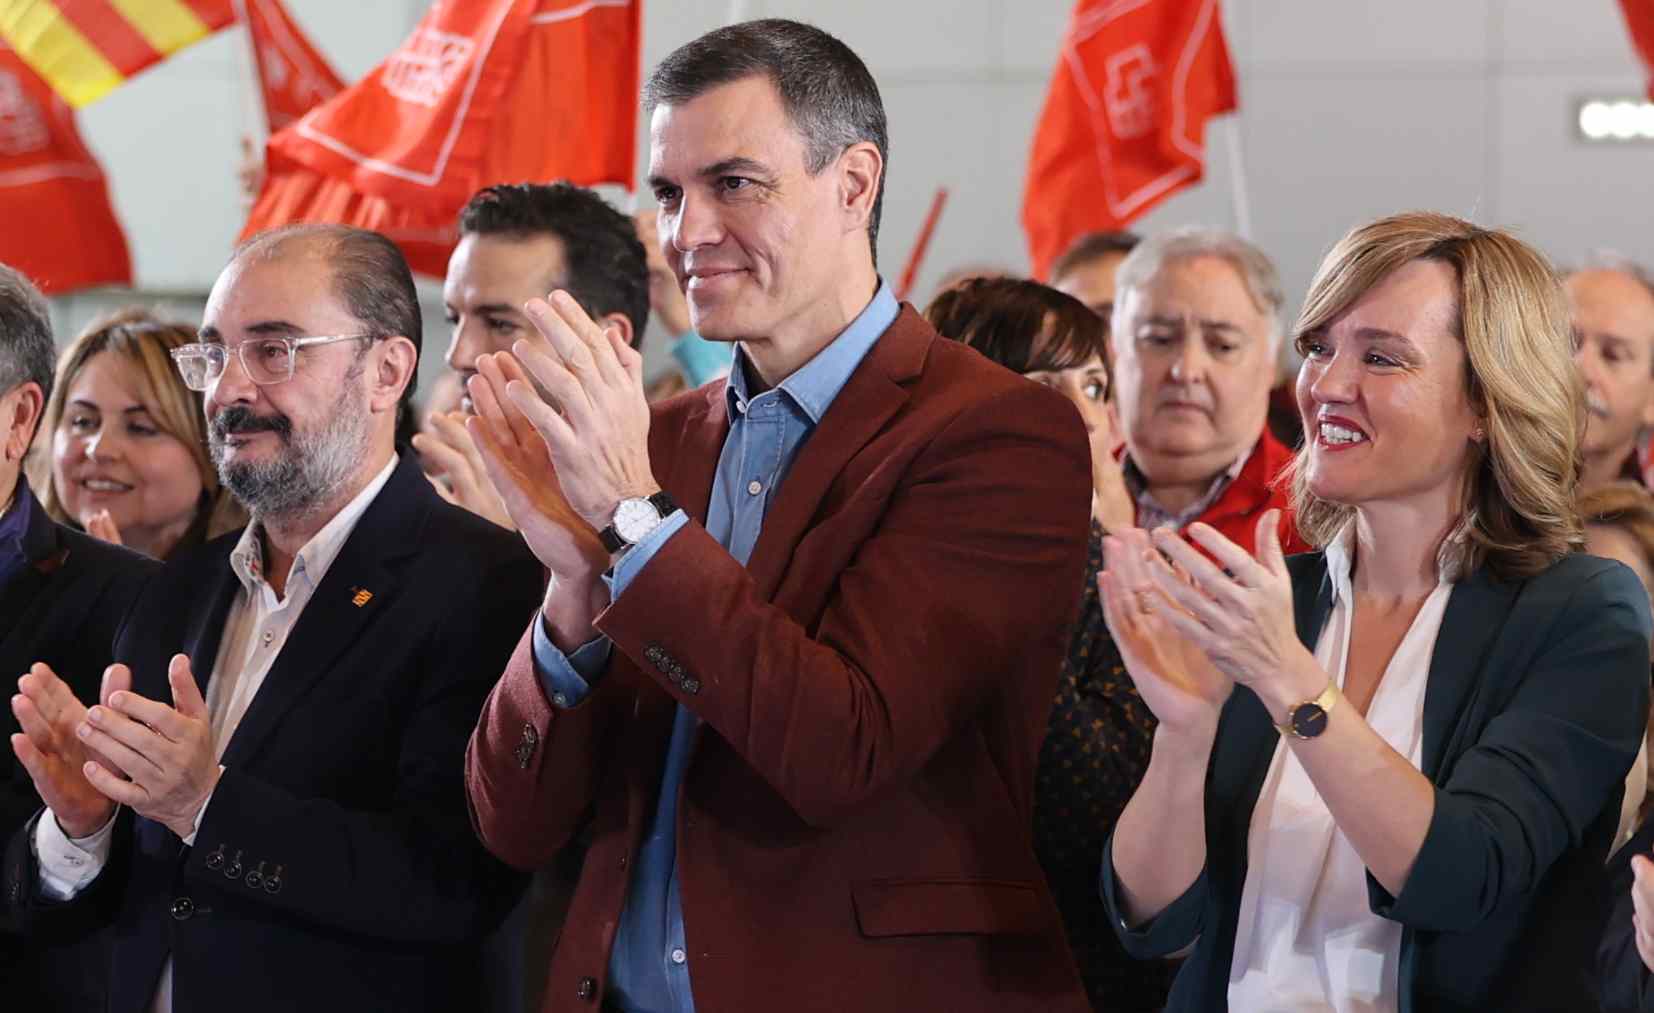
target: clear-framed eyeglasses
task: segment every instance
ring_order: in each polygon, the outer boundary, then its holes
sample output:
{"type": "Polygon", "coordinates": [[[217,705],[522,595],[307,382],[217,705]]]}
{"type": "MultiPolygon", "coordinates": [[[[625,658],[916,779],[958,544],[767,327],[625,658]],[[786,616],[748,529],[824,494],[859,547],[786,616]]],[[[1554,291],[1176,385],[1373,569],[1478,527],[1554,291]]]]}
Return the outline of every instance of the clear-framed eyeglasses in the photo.
{"type": "MultiPolygon", "coordinates": [[[[233,348],[249,380],[256,385],[267,386],[289,381],[294,374],[299,348],[356,340],[373,340],[372,333],[294,338],[284,337],[262,337],[245,340],[233,348]]],[[[203,392],[223,375],[232,349],[219,342],[199,342],[182,345],[172,350],[170,354],[186,386],[193,391],[203,392]]]]}

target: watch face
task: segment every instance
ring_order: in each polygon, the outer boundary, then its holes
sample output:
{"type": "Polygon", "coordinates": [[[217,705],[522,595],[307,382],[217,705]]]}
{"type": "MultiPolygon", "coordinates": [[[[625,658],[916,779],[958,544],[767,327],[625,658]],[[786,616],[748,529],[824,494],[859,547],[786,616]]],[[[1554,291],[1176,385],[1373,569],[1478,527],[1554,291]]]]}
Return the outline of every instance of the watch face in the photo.
{"type": "Polygon", "coordinates": [[[647,499],[636,498],[622,501],[615,511],[613,522],[616,533],[628,542],[635,544],[650,532],[660,521],[660,516],[657,510],[647,499]]]}
{"type": "Polygon", "coordinates": [[[1322,707],[1314,703],[1304,703],[1293,710],[1291,718],[1291,727],[1294,733],[1301,738],[1313,738],[1325,731],[1328,723],[1328,714],[1322,707]]]}

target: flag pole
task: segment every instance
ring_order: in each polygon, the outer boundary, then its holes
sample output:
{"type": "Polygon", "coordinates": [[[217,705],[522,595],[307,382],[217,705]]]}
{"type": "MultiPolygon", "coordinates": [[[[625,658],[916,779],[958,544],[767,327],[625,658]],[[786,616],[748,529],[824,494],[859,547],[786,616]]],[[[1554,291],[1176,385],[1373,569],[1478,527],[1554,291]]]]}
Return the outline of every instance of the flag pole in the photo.
{"type": "Polygon", "coordinates": [[[1238,111],[1222,118],[1221,130],[1225,138],[1231,182],[1231,199],[1235,230],[1238,235],[1250,241],[1253,236],[1253,224],[1244,162],[1243,147],[1238,124],[1239,116],[1238,111]]]}
{"type": "Polygon", "coordinates": [[[267,132],[262,97],[262,84],[257,62],[258,56],[250,25],[246,0],[235,0],[233,5],[245,39],[247,59],[242,76],[244,91],[244,111],[247,121],[244,133],[253,143],[255,148],[261,147],[267,132]]]}

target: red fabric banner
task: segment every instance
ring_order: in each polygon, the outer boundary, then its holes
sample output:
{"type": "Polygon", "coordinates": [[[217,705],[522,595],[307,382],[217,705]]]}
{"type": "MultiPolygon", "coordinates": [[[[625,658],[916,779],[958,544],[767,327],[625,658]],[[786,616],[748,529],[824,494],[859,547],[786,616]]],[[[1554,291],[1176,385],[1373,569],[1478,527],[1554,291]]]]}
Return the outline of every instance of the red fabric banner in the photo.
{"type": "Polygon", "coordinates": [[[1173,193],[1202,178],[1205,120],[1237,108],[1236,90],[1217,0],[1080,0],[1065,38],[1032,146],[1023,205],[1023,220],[1036,276],[1044,279],[1052,261],[1077,237],[1093,230],[1121,229],[1173,193]]]}
{"type": "Polygon", "coordinates": [[[474,192],[492,183],[567,179],[578,184],[615,183],[630,187],[635,160],[640,34],[638,0],[438,0],[407,41],[373,72],[271,138],[267,150],[268,176],[243,235],[295,221],[341,221],[410,237],[403,248],[418,271],[441,277],[454,240],[454,217],[474,192]],[[450,238],[435,244],[411,239],[441,232],[450,238]]]}
{"type": "Polygon", "coordinates": [[[236,0],[239,15],[248,33],[260,85],[269,132],[274,133],[293,123],[318,105],[344,90],[345,84],[296,23],[280,0],[236,0]]]}
{"type": "Polygon", "coordinates": [[[72,108],[9,47],[0,42],[0,223],[0,261],[27,274],[46,294],[60,294],[95,285],[131,283],[132,273],[126,238],[112,208],[103,171],[78,134],[72,108]]]}
{"type": "Polygon", "coordinates": [[[1654,0],[1620,0],[1621,9],[1627,24],[1633,45],[1640,59],[1647,81],[1646,93],[1650,101],[1654,101],[1654,0]]]}

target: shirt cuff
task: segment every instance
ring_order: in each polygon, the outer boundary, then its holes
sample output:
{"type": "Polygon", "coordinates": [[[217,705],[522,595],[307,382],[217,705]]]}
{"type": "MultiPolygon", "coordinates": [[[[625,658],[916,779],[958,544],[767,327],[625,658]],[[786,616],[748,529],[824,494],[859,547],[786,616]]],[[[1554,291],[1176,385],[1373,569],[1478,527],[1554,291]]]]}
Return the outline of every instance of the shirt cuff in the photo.
{"type": "Polygon", "coordinates": [[[47,809],[38,818],[32,840],[39,871],[39,882],[42,894],[55,901],[67,901],[82,891],[100,874],[110,855],[115,814],[99,829],[85,838],[71,839],[61,828],[51,810],[47,809]]]}
{"type": "Polygon", "coordinates": [[[688,516],[681,508],[668,516],[640,541],[625,552],[613,566],[613,576],[610,582],[611,600],[618,600],[629,584],[642,570],[666,542],[688,523],[688,516]]]}
{"type": "Polygon", "coordinates": [[[534,625],[532,651],[535,667],[548,697],[556,708],[565,709],[578,706],[589,693],[606,666],[612,646],[607,637],[599,636],[584,644],[570,655],[566,655],[552,642],[544,615],[540,614],[534,625]]]}

